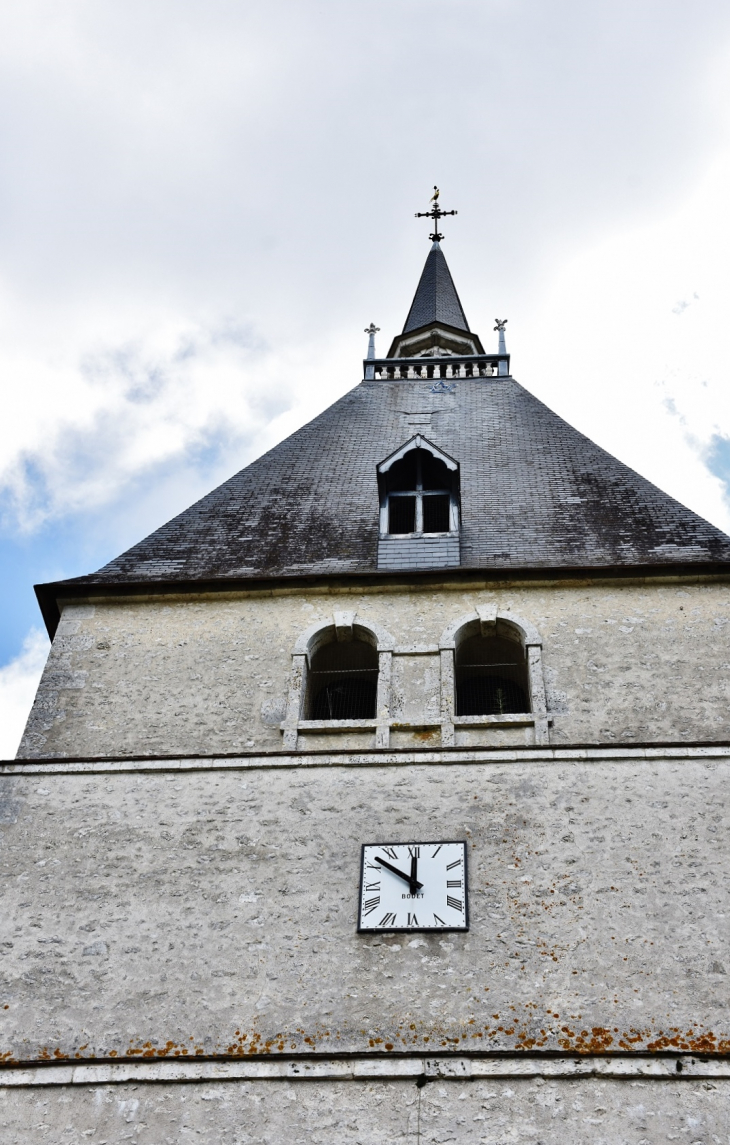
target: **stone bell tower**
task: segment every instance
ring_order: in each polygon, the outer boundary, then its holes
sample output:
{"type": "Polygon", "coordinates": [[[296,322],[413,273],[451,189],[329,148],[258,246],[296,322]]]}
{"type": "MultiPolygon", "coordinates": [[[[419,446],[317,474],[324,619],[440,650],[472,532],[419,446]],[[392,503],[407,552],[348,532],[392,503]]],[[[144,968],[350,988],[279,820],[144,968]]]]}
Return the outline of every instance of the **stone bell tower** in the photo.
{"type": "Polygon", "coordinates": [[[0,948],[0,1125],[4,1142],[169,1141],[363,1143],[725,1141],[730,1118],[728,882],[730,540],[557,417],[513,378],[501,320],[495,354],[470,329],[443,253],[434,198],[432,246],[403,330],[378,359],[373,326],[363,380],[321,415],[127,552],[89,576],[38,586],[38,598],[53,644],[18,757],[0,770],[0,837],[5,890],[0,948]]]}

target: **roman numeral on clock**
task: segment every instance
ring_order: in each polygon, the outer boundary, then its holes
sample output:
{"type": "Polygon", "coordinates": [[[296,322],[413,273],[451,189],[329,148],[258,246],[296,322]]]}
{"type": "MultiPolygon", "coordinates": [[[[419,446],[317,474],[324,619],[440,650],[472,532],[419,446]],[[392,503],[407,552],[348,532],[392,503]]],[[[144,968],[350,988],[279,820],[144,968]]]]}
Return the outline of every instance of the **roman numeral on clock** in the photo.
{"type": "Polygon", "coordinates": [[[386,913],[380,921],[378,925],[381,927],[388,927],[396,922],[396,913],[386,913]]]}
{"type": "Polygon", "coordinates": [[[419,925],[417,918],[415,914],[408,913],[408,921],[407,925],[411,926],[415,926],[419,925]]]}
{"type": "Polygon", "coordinates": [[[390,859],[395,860],[399,857],[397,853],[392,847],[383,847],[382,849],[385,853],[390,859]]]}
{"type": "Polygon", "coordinates": [[[462,885],[462,880],[460,879],[458,880],[447,880],[446,886],[450,888],[460,888],[462,885]]]}
{"type": "Polygon", "coordinates": [[[379,895],[363,901],[363,915],[369,915],[379,905],[381,900],[379,895]]]}
{"type": "Polygon", "coordinates": [[[461,912],[463,907],[462,901],[455,898],[453,896],[447,895],[447,905],[456,910],[461,912]]]}
{"type": "Polygon", "coordinates": [[[446,925],[445,921],[438,916],[438,915],[434,913],[433,918],[434,916],[434,923],[437,924],[444,926],[446,925]]]}
{"type": "Polygon", "coordinates": [[[365,884],[365,892],[372,891],[380,891],[380,882],[365,884]]]}
{"type": "Polygon", "coordinates": [[[413,847],[409,846],[408,849],[409,854],[411,857],[420,858],[420,847],[417,846],[413,847]]]}
{"type": "Polygon", "coordinates": [[[461,864],[462,860],[459,859],[447,864],[446,869],[449,870],[453,869],[461,864]]]}

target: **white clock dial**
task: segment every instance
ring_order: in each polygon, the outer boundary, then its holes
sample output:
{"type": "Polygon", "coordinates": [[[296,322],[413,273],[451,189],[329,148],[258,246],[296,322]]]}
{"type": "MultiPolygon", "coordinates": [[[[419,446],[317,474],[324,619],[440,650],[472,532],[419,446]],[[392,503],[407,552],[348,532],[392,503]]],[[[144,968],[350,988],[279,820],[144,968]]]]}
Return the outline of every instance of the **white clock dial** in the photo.
{"type": "Polygon", "coordinates": [[[468,930],[466,851],[466,842],[448,842],[364,844],[362,848],[362,861],[359,918],[359,931],[397,931],[468,930]]]}

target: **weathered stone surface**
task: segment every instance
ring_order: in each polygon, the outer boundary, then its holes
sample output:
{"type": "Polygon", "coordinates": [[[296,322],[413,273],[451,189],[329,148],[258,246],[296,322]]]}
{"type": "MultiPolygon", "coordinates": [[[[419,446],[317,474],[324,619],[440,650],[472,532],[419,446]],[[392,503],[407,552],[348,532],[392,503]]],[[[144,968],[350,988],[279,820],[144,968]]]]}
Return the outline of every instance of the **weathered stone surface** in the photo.
{"type": "Polygon", "coordinates": [[[538,1078],[475,1082],[436,1082],[419,1089],[413,1082],[239,1082],[75,1087],[61,1092],[42,1088],[0,1091],[0,1129],[6,1145],[55,1145],[60,1141],[120,1142],[130,1140],[143,1145],[205,1140],[226,1145],[339,1145],[346,1142],[374,1145],[503,1145],[507,1142],[533,1142],[537,1145],[626,1145],[660,1145],[673,1140],[694,1145],[727,1142],[730,1119],[730,1081],[667,1081],[547,1080],[538,1078]]]}
{"type": "MultiPolygon", "coordinates": [[[[725,584],[654,584],[641,586],[597,584],[579,586],[342,593],[186,601],[165,600],[68,606],[54,644],[20,752],[20,756],[83,756],[230,752],[281,749],[282,737],[275,716],[283,711],[288,692],[293,644],[313,623],[331,624],[334,611],[347,607],[392,632],[398,646],[435,645],[446,626],[477,607],[498,607],[524,617],[540,630],[554,743],[727,740],[730,699],[730,660],[726,632],[730,617],[730,596],[725,584]]],[[[428,657],[394,657],[395,703],[411,718],[432,719],[436,694],[428,657]]],[[[460,731],[464,743],[525,743],[524,729],[460,731]]],[[[313,736],[301,742],[303,747],[369,746],[374,734],[361,735],[313,736]]],[[[423,732],[398,732],[398,744],[424,743],[423,732]]],[[[438,743],[439,730],[425,733],[438,743]]]]}
{"type": "Polygon", "coordinates": [[[518,1080],[496,1083],[427,1085],[421,1092],[418,1145],[443,1145],[447,1142],[457,1142],[461,1145],[503,1145],[507,1142],[553,1143],[563,1145],[622,1145],[628,1142],[646,1145],[674,1140],[698,1143],[727,1141],[730,1110],[730,1086],[723,1082],[684,1083],[678,1082],[545,1081],[538,1079],[528,1082],[518,1080]]]}
{"type": "Polygon", "coordinates": [[[354,767],[274,768],[158,773],[6,775],[0,781],[16,817],[2,824],[2,871],[6,885],[0,967],[0,1037],[3,1051],[23,1061],[57,1055],[131,1055],[493,1050],[730,1050],[728,1003],[728,761],[607,759],[592,761],[354,767]],[[449,839],[469,840],[471,930],[468,934],[368,936],[356,934],[360,844],[367,841],[449,839]]]}
{"type": "Polygon", "coordinates": [[[93,1141],[120,1142],[131,1139],[138,1145],[160,1145],[202,1140],[217,1145],[314,1145],[341,1145],[346,1142],[366,1142],[370,1145],[417,1145],[418,1090],[413,1083],[265,1083],[230,1082],[214,1084],[97,1086],[58,1093],[44,1089],[0,1090],[0,1128],[5,1145],[93,1141]]]}

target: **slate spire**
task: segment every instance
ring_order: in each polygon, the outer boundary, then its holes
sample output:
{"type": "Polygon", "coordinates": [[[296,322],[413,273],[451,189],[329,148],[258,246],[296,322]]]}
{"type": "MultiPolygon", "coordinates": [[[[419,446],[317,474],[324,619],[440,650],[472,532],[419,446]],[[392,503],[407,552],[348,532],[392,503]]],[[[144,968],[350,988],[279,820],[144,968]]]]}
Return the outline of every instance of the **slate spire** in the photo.
{"type": "Polygon", "coordinates": [[[434,241],[428,256],[411,306],[403,330],[403,334],[434,323],[441,323],[466,332],[470,329],[443,252],[438,241],[434,241]]]}

